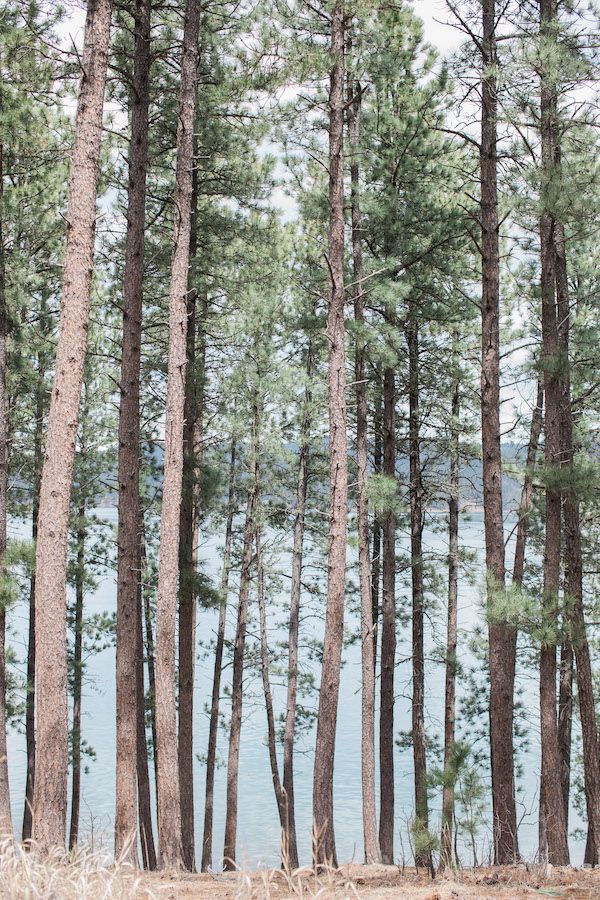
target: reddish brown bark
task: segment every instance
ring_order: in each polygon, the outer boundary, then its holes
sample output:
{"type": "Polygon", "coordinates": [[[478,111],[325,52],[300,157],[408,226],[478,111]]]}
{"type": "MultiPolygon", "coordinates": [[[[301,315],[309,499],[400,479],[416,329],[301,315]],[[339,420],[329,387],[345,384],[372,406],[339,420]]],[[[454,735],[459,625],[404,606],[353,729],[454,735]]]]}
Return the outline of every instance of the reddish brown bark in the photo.
{"type": "MultiPolygon", "coordinates": [[[[378,641],[380,610],[380,589],[381,567],[382,539],[381,526],[378,511],[374,509],[372,531],[371,583],[372,605],[373,635],[374,650],[373,655],[374,670],[376,673],[377,663],[378,641]]],[[[380,385],[376,381],[375,388],[375,397],[373,421],[373,467],[374,473],[380,473],[382,469],[382,441],[381,437],[382,427],[382,399],[380,385]]]]}
{"type": "Polygon", "coordinates": [[[143,528],[143,522],[140,526],[142,538],[141,544],[142,562],[141,570],[142,574],[142,582],[141,586],[145,639],[145,647],[148,676],[148,686],[151,732],[151,740],[155,785],[158,779],[157,773],[156,734],[156,708],[155,704],[156,690],[156,682],[155,651],[150,593],[144,581],[144,576],[147,561],[145,539],[143,528]]]}
{"type": "MultiPolygon", "coordinates": [[[[25,713],[25,726],[27,767],[22,832],[23,843],[31,840],[32,828],[33,798],[35,775],[35,575],[33,574],[30,581],[29,618],[27,665],[27,679],[25,713]]],[[[42,444],[47,406],[47,394],[45,379],[48,362],[46,351],[38,352],[36,380],[35,424],[33,448],[32,501],[32,540],[37,541],[37,527],[43,456],[43,448],[42,444]]],[[[46,296],[42,295],[40,322],[43,334],[47,335],[48,323],[46,296]]]]}
{"type": "Polygon", "coordinates": [[[588,826],[586,838],[586,844],[584,854],[584,865],[594,866],[598,866],[598,856],[595,845],[594,835],[588,821],[588,826]]]}
{"type": "Polygon", "coordinates": [[[375,789],[375,670],[374,633],[369,544],[369,530],[367,488],[368,466],[367,432],[368,428],[366,382],[364,327],[364,293],[363,289],[359,151],[360,145],[361,86],[349,78],[348,130],[351,159],[351,224],[352,228],[354,316],[357,329],[355,351],[356,437],[357,478],[357,512],[361,633],[361,774],[364,854],[366,864],[381,862],[377,825],[375,789]]]}
{"type": "MultiPolygon", "coordinates": [[[[141,553],[139,477],[140,441],[140,371],[142,332],[146,187],[148,164],[148,138],[151,0],[137,0],[134,11],[134,46],[133,77],[130,90],[131,132],[129,155],[127,222],[123,284],[123,328],[120,390],[118,476],[119,492],[116,647],[116,777],[115,856],[120,859],[125,856],[135,863],[137,859],[135,836],[137,829],[137,765],[140,748],[138,730],[138,709],[139,699],[138,670],[142,669],[143,688],[143,658],[138,657],[138,621],[141,617],[140,599],[141,553]]],[[[144,851],[147,855],[150,835],[146,835],[144,851]]]]}
{"type": "MultiPolygon", "coordinates": [[[[85,499],[81,499],[77,510],[76,549],[75,609],[74,630],[73,675],[72,752],[71,813],[69,835],[69,850],[73,850],[78,843],[81,795],[81,746],[83,659],[83,619],[85,560],[87,531],[85,525],[86,506],[85,499]]],[[[82,438],[80,451],[82,455],[86,453],[86,435],[82,438]]],[[[83,420],[85,426],[85,410],[83,420]]]]}
{"type": "Polygon", "coordinates": [[[442,822],[440,856],[440,867],[451,866],[455,861],[453,848],[454,810],[455,809],[453,760],[455,740],[456,710],[457,641],[458,635],[458,587],[460,467],[459,446],[460,424],[460,402],[459,383],[457,379],[452,398],[450,436],[450,477],[448,507],[449,513],[448,538],[449,542],[448,559],[448,596],[445,686],[444,747],[444,778],[442,802],[442,822]]]}
{"type": "MultiPolygon", "coordinates": [[[[393,847],[395,800],[394,765],[394,684],[396,637],[396,609],[395,586],[396,553],[395,549],[396,529],[396,516],[393,508],[384,511],[382,529],[382,627],[380,673],[380,771],[380,810],[379,839],[383,863],[392,865],[394,861],[393,847]]],[[[388,478],[395,479],[396,460],[395,407],[396,399],[394,370],[389,368],[384,372],[383,405],[383,471],[388,478]]]]}
{"type": "Polygon", "coordinates": [[[178,759],[181,802],[183,857],[185,868],[193,872],[195,868],[193,749],[193,712],[196,642],[196,596],[197,532],[201,455],[201,444],[197,447],[197,439],[202,430],[200,386],[203,375],[204,359],[203,340],[197,355],[196,343],[197,321],[197,293],[193,283],[194,265],[197,252],[197,214],[198,196],[197,171],[194,167],[193,177],[189,283],[187,296],[186,375],[183,439],[183,486],[180,511],[179,580],[179,674],[178,759]]]}
{"type": "MultiPolygon", "coordinates": [[[[540,846],[540,856],[557,865],[568,865],[569,855],[561,783],[556,701],[556,632],[558,621],[561,543],[561,493],[555,478],[550,478],[546,488],[546,525],[545,532],[543,617],[546,635],[540,650],[540,691],[541,775],[540,831],[543,842],[540,846]]],[[[560,466],[561,442],[561,393],[558,366],[559,344],[555,277],[554,224],[550,210],[544,204],[540,221],[542,316],[542,364],[546,405],[545,426],[545,463],[548,472],[556,472],[560,466]]],[[[554,168],[553,129],[555,99],[548,78],[541,73],[541,140],[543,191],[551,183],[554,168]]],[[[540,29],[542,34],[551,30],[554,11],[554,0],[540,0],[540,29]]]]}
{"type": "Polygon", "coordinates": [[[574,658],[571,642],[567,641],[562,644],[560,652],[559,675],[558,724],[558,739],[561,764],[560,769],[560,776],[564,813],[565,827],[568,835],[569,809],[569,803],[571,780],[572,719],[573,713],[573,692],[574,658]]]}
{"type": "Polygon", "coordinates": [[[181,493],[182,495],[184,410],[185,400],[188,270],[189,264],[193,182],[193,133],[195,120],[200,14],[200,0],[187,0],[182,53],[177,138],[174,239],[169,300],[169,332],[168,383],[165,422],[165,447],[157,599],[156,642],[156,725],[158,775],[157,792],[159,864],[161,868],[179,866],[182,861],[181,807],[178,760],[175,684],[175,632],[178,584],[181,493]]]}
{"type": "Polygon", "coordinates": [[[148,753],[148,745],[146,733],[145,702],[144,671],[144,641],[142,619],[143,614],[142,605],[143,601],[141,577],[138,581],[138,591],[136,620],[137,642],[136,691],[136,715],[137,719],[136,732],[138,804],[139,830],[139,837],[142,855],[142,862],[145,870],[156,870],[156,855],[153,832],[148,753]]]}
{"type": "MultiPolygon", "coordinates": [[[[420,452],[419,373],[419,341],[418,324],[412,317],[407,328],[407,337],[409,360],[409,466],[410,482],[409,486],[411,534],[412,618],[412,655],[413,677],[412,716],[412,736],[415,794],[415,821],[419,833],[426,833],[428,829],[427,766],[426,761],[424,635],[424,598],[422,534],[423,530],[423,491],[420,452]]],[[[416,866],[432,867],[431,853],[417,852],[415,859],[416,866]]]]}
{"type": "Polygon", "coordinates": [[[65,845],[67,793],[68,728],[66,636],[66,576],[68,521],[80,397],[86,349],[94,246],[97,184],[102,133],[102,117],[108,56],[112,0],[89,0],[84,39],[81,82],[77,111],[67,214],[67,244],[64,262],[61,313],[53,390],[51,398],[40,494],[36,556],[36,577],[35,596],[37,719],[36,769],[33,810],[33,837],[41,852],[65,845]]]}
{"type": "MultiPolygon", "coordinates": [[[[7,547],[7,523],[9,431],[7,384],[7,352],[8,318],[6,294],[5,262],[3,228],[3,189],[4,181],[3,158],[3,149],[0,144],[0,572],[4,572],[4,558],[7,547]]],[[[3,605],[0,609],[0,838],[12,837],[12,820],[10,804],[6,727],[6,660],[5,647],[6,625],[6,611],[3,605]]]]}
{"type": "Polygon", "coordinates": [[[231,444],[225,540],[223,555],[223,565],[221,583],[221,596],[215,653],[207,754],[206,771],[205,805],[201,869],[204,873],[211,867],[212,859],[214,797],[214,779],[219,718],[220,692],[225,633],[233,528],[235,509],[236,440],[233,436],[231,444]]]}
{"type": "Polygon", "coordinates": [[[500,424],[500,336],[499,235],[497,181],[497,95],[496,0],[482,0],[483,29],[482,52],[480,170],[481,181],[482,325],[481,408],[483,471],[483,489],[488,602],[493,616],[489,629],[490,702],[490,727],[493,815],[494,859],[497,864],[513,863],[518,857],[517,823],[515,802],[513,725],[516,631],[502,623],[493,621],[494,594],[504,590],[505,575],[500,424]]]}
{"type": "MultiPolygon", "coordinates": [[[[583,600],[583,572],[579,499],[576,492],[575,453],[573,434],[573,410],[571,392],[569,354],[570,308],[564,227],[560,221],[556,221],[554,233],[555,267],[560,348],[565,367],[562,382],[562,463],[566,476],[563,502],[565,570],[564,580],[565,602],[565,617],[570,626],[570,647],[566,648],[565,670],[568,689],[568,671],[572,669],[572,659],[574,655],[576,666],[577,692],[581,724],[583,752],[584,786],[588,819],[595,842],[597,856],[600,849],[600,765],[593,679],[583,600]]],[[[561,151],[557,127],[555,133],[555,164],[560,175],[561,151]]],[[[566,778],[566,756],[565,752],[564,799],[568,813],[568,784],[566,778]]],[[[565,748],[570,745],[570,732],[564,739],[565,748]]],[[[570,719],[568,704],[564,719],[570,719]]]]}
{"type": "Polygon", "coordinates": [[[331,27],[332,68],[330,75],[329,110],[329,243],[328,254],[329,286],[327,328],[328,348],[329,470],[329,522],[327,602],[313,780],[313,818],[314,822],[313,857],[316,865],[337,865],[334,828],[333,778],[344,617],[348,490],[346,429],[344,293],[344,163],[343,144],[344,122],[344,41],[345,19],[344,0],[336,0],[332,10],[331,27]]]}

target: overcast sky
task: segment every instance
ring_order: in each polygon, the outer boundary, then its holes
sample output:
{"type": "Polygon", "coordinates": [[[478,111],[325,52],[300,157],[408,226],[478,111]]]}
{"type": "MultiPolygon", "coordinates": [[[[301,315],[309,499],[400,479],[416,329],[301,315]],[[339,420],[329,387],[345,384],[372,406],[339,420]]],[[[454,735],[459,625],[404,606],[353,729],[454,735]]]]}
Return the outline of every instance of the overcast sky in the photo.
{"type": "Polygon", "coordinates": [[[451,17],[444,0],[414,0],[414,9],[423,20],[425,24],[425,33],[426,39],[444,54],[456,48],[463,36],[457,29],[448,24],[451,17]]]}
{"type": "MultiPolygon", "coordinates": [[[[454,49],[460,41],[460,33],[447,23],[450,17],[444,0],[413,0],[414,9],[423,20],[425,24],[425,35],[427,40],[439,49],[442,54],[454,49]]],[[[83,36],[83,27],[85,19],[85,4],[79,0],[68,0],[64,4],[70,14],[60,28],[62,36],[66,39],[72,38],[79,48],[81,47],[83,36]]]]}

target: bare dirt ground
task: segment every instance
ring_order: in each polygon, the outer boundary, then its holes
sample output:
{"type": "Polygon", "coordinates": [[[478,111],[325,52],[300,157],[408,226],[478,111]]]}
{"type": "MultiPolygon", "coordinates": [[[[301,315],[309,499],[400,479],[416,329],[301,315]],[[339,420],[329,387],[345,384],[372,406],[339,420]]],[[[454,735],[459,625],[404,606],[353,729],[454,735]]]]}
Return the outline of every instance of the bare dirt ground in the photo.
{"type": "Polygon", "coordinates": [[[600,900],[600,871],[545,867],[536,865],[470,870],[438,876],[433,881],[428,874],[386,866],[367,866],[349,865],[318,879],[305,870],[288,877],[282,872],[228,873],[212,875],[167,874],[143,876],[138,883],[136,896],[143,900],[154,897],[158,900],[241,900],[284,900],[298,898],[332,900],[389,900],[396,897],[411,900],[462,900],[466,898],[517,900],[524,898],[545,897],[563,898],[571,900],[600,900]]]}

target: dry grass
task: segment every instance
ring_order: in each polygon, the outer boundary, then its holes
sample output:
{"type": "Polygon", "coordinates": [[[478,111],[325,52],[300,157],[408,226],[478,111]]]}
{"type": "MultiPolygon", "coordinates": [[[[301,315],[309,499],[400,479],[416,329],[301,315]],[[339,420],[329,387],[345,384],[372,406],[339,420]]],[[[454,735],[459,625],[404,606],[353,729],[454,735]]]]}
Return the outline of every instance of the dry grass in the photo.
{"type": "Polygon", "coordinates": [[[274,900],[285,897],[294,898],[306,898],[306,900],[325,900],[325,898],[345,897],[360,900],[360,895],[352,878],[341,870],[330,869],[317,875],[309,867],[291,872],[287,871],[273,870],[252,874],[240,873],[237,886],[236,900],[274,900]]]}
{"type": "Polygon", "coordinates": [[[84,850],[68,855],[58,853],[44,857],[34,852],[25,852],[21,846],[5,840],[0,846],[0,898],[8,900],[135,900],[150,899],[156,897],[149,884],[143,885],[143,875],[128,864],[110,865],[106,855],[84,850]]]}
{"type": "Polygon", "coordinates": [[[600,871],[556,869],[527,865],[500,868],[467,870],[438,877],[433,881],[426,873],[397,867],[348,865],[317,876],[309,869],[286,872],[271,870],[203,875],[192,875],[180,872],[140,873],[127,864],[111,864],[106,855],[84,851],[68,856],[58,854],[44,858],[34,853],[26,853],[17,845],[6,842],[0,845],[0,898],[8,900],[299,900],[411,900],[523,900],[527,898],[552,897],[567,900],[589,900],[600,897],[600,871]]]}
{"type": "Polygon", "coordinates": [[[561,898],[565,900],[596,900],[600,897],[600,871],[557,869],[526,865],[502,868],[467,870],[431,880],[428,874],[398,867],[349,865],[317,877],[309,868],[287,873],[276,870],[250,873],[227,873],[216,875],[191,875],[187,874],[147,875],[145,881],[160,900],[268,900],[395,900],[501,900],[521,900],[544,897],[561,898]]]}

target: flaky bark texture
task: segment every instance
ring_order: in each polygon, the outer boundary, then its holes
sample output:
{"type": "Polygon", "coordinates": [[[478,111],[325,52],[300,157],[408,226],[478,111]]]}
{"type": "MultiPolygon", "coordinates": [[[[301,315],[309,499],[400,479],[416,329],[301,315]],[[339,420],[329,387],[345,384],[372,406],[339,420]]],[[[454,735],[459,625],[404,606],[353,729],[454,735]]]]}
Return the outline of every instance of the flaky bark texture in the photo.
{"type": "Polygon", "coordinates": [[[136,687],[136,715],[137,719],[136,734],[138,805],[139,827],[139,838],[144,869],[152,871],[156,869],[156,855],[153,832],[148,751],[148,744],[146,732],[145,706],[144,665],[144,643],[142,617],[143,616],[142,605],[143,600],[141,578],[138,584],[137,609],[136,614],[137,648],[136,687]]]}
{"type": "Polygon", "coordinates": [[[306,364],[307,387],[305,391],[304,410],[302,424],[302,445],[299,450],[298,459],[298,474],[292,557],[292,572],[290,594],[290,607],[288,629],[288,668],[287,699],[283,741],[283,785],[286,807],[286,819],[284,839],[288,866],[291,871],[299,867],[296,830],[294,791],[294,754],[297,708],[299,649],[299,624],[300,616],[305,519],[305,512],[308,486],[309,468],[309,446],[311,422],[310,412],[312,400],[310,385],[313,368],[313,356],[312,341],[309,341],[306,364]]]}
{"type": "Polygon", "coordinates": [[[313,784],[313,855],[315,863],[321,865],[337,865],[333,815],[333,777],[344,616],[348,493],[345,380],[344,277],[344,172],[343,149],[344,115],[344,0],[336,0],[331,18],[331,45],[332,63],[329,99],[329,248],[328,253],[329,287],[327,328],[328,346],[329,469],[330,473],[327,607],[318,713],[313,784]]]}
{"type": "Polygon", "coordinates": [[[351,205],[354,295],[354,316],[356,325],[355,366],[357,483],[357,508],[361,633],[361,774],[364,848],[365,864],[381,862],[377,825],[375,789],[375,672],[374,635],[369,544],[369,530],[367,488],[368,465],[367,430],[367,400],[365,374],[365,343],[362,331],[364,327],[364,298],[363,294],[359,151],[361,100],[361,86],[350,78],[349,89],[348,133],[351,157],[351,205]]]}
{"type": "MultiPolygon", "coordinates": [[[[132,83],[130,93],[131,117],[127,219],[123,284],[123,330],[120,391],[118,474],[119,492],[116,646],[116,777],[115,856],[136,862],[137,798],[137,763],[139,750],[138,721],[138,669],[142,669],[143,685],[143,657],[138,656],[138,620],[141,616],[140,601],[141,553],[139,476],[140,458],[140,372],[143,302],[145,208],[148,162],[148,138],[151,0],[137,0],[134,13],[135,39],[132,83]]],[[[147,856],[150,834],[144,840],[143,853],[147,856]]]]}
{"type": "Polygon", "coordinates": [[[571,782],[572,719],[573,715],[573,692],[574,658],[573,651],[570,641],[565,641],[560,648],[559,678],[558,717],[558,737],[560,760],[560,777],[563,802],[565,826],[568,836],[569,814],[569,802],[571,782]]]}
{"type": "MultiPolygon", "coordinates": [[[[73,666],[73,699],[71,748],[72,762],[71,797],[71,811],[68,846],[71,851],[78,845],[81,792],[81,737],[82,715],[83,649],[83,620],[86,534],[85,519],[86,509],[85,500],[81,500],[77,512],[78,520],[76,532],[76,559],[75,604],[73,666]]],[[[83,456],[86,452],[86,435],[82,438],[80,451],[83,456]]]]}
{"type": "MultiPolygon", "coordinates": [[[[382,531],[378,511],[374,509],[372,531],[371,580],[373,635],[374,648],[373,653],[374,670],[376,673],[377,663],[378,641],[380,610],[381,552],[382,554],[382,531]]],[[[381,473],[383,457],[382,448],[382,394],[380,381],[376,380],[375,387],[375,396],[373,422],[373,467],[374,473],[381,473]]]]}
{"type": "Polygon", "coordinates": [[[192,219],[190,245],[189,289],[187,296],[186,376],[183,441],[184,464],[180,522],[179,572],[179,675],[178,758],[181,804],[183,859],[186,870],[195,871],[193,715],[196,643],[196,583],[200,472],[201,462],[202,402],[200,386],[203,378],[204,358],[204,342],[201,335],[200,346],[197,353],[197,293],[193,284],[194,267],[197,251],[197,221],[198,187],[197,170],[193,168],[192,219]]]}
{"type": "MultiPolygon", "coordinates": [[[[500,422],[499,269],[499,237],[497,183],[497,99],[496,0],[482,0],[483,32],[482,50],[480,174],[481,178],[482,330],[481,403],[484,513],[488,600],[493,616],[494,594],[504,590],[505,578],[500,422]]],[[[493,815],[494,859],[497,864],[510,864],[518,858],[518,850],[514,779],[513,721],[516,632],[502,623],[492,622],[489,628],[490,704],[490,727],[493,815]]]]}
{"type": "Polygon", "coordinates": [[[231,698],[231,720],[228,757],[226,801],[226,813],[223,860],[225,870],[236,870],[236,847],[239,759],[242,716],[244,659],[248,612],[248,605],[253,554],[256,506],[258,501],[259,467],[257,440],[258,400],[255,407],[253,446],[253,482],[248,494],[245,517],[242,560],[235,641],[233,651],[233,664],[231,698]]]}
{"type": "Polygon", "coordinates": [[[460,477],[459,436],[460,395],[458,379],[452,397],[450,436],[450,466],[448,543],[448,596],[445,683],[444,748],[444,776],[442,802],[442,822],[440,856],[440,867],[451,866],[455,862],[453,848],[454,805],[454,783],[456,775],[453,764],[455,737],[458,616],[459,512],[460,477]]]}
{"type": "MultiPolygon", "coordinates": [[[[422,544],[423,522],[423,493],[420,451],[419,372],[419,339],[417,322],[413,317],[407,328],[407,338],[409,358],[409,451],[411,542],[413,690],[412,705],[412,736],[415,792],[415,822],[418,833],[425,834],[428,830],[428,812],[425,713],[424,611],[423,550],[422,544]]],[[[416,852],[415,865],[432,868],[431,854],[427,852],[416,852]]]]}
{"type": "Polygon", "coordinates": [[[169,339],[167,400],[166,404],[164,474],[160,534],[160,554],[158,574],[156,636],[156,715],[158,779],[157,788],[159,864],[161,868],[179,866],[182,861],[181,813],[178,761],[175,683],[175,629],[177,608],[180,510],[183,473],[183,441],[185,397],[188,271],[190,247],[193,177],[193,132],[195,119],[200,13],[200,0],[187,0],[183,42],[177,137],[174,239],[169,300],[169,339]]]}
{"type": "Polygon", "coordinates": [[[64,262],[62,300],[54,383],[50,406],[40,497],[36,554],[36,577],[35,596],[37,720],[36,770],[33,810],[33,837],[41,853],[65,845],[67,793],[68,729],[66,636],[66,575],[68,522],[80,396],[87,341],[96,213],[96,198],[102,131],[102,117],[108,57],[112,0],[89,0],[84,39],[81,82],[77,111],[67,214],[67,244],[64,262]]]}
{"type": "MultiPolygon", "coordinates": [[[[157,771],[157,759],[156,748],[157,744],[156,733],[156,677],[155,650],[150,593],[142,579],[141,587],[145,638],[145,648],[148,677],[148,696],[150,711],[151,739],[155,784],[158,780],[157,771]]],[[[140,527],[142,538],[141,544],[142,562],[141,570],[143,579],[147,562],[145,536],[142,519],[140,527]]]]}
{"type": "MultiPolygon", "coordinates": [[[[0,144],[0,573],[4,571],[4,558],[7,546],[7,514],[9,435],[7,382],[7,352],[8,318],[6,298],[6,291],[4,243],[2,214],[3,210],[3,149],[0,144]]],[[[3,605],[0,609],[0,838],[12,837],[12,820],[10,804],[6,728],[6,659],[5,648],[6,626],[6,611],[3,605]]]]}
{"type": "MultiPolygon", "coordinates": [[[[594,838],[596,857],[600,851],[600,765],[593,679],[583,600],[583,572],[579,499],[576,492],[576,475],[574,469],[573,403],[571,394],[569,352],[570,309],[564,228],[561,222],[556,221],[554,234],[556,283],[560,349],[566,368],[562,381],[562,463],[566,473],[566,481],[563,500],[565,569],[564,581],[565,599],[565,614],[570,627],[571,646],[566,649],[565,672],[572,671],[572,655],[576,664],[577,693],[580,714],[583,752],[584,784],[588,821],[594,838]]],[[[560,175],[561,152],[558,128],[555,128],[555,164],[560,175]]],[[[568,811],[568,797],[565,765],[565,776],[563,786],[565,803],[568,811]]]]}
{"type": "Polygon", "coordinates": [[[235,506],[236,440],[234,436],[231,443],[226,525],[221,584],[221,603],[219,614],[214,663],[206,768],[205,804],[201,868],[204,873],[211,867],[212,859],[214,797],[214,783],[219,717],[220,697],[228,594],[235,506]]]}
{"type": "MultiPolygon", "coordinates": [[[[395,571],[396,561],[395,543],[396,533],[396,516],[393,509],[388,509],[383,515],[382,568],[382,636],[381,640],[380,685],[381,698],[380,705],[380,810],[379,839],[383,863],[392,865],[394,861],[393,847],[395,799],[394,766],[394,684],[396,637],[395,571]]],[[[384,374],[383,401],[383,472],[389,479],[395,479],[396,458],[395,441],[395,407],[396,399],[394,370],[388,367],[384,374]]]]}
{"type": "MultiPolygon", "coordinates": [[[[35,573],[30,580],[28,644],[27,661],[27,680],[25,714],[25,724],[27,768],[22,829],[22,839],[24,843],[31,839],[32,828],[33,797],[35,777],[35,573]]],[[[43,437],[48,400],[45,380],[47,367],[49,363],[46,351],[42,350],[38,354],[36,378],[35,423],[33,456],[32,539],[36,542],[42,467],[43,463],[43,437]]],[[[46,336],[48,328],[48,314],[46,297],[42,294],[40,314],[40,323],[46,336]]]]}
{"type": "MultiPolygon", "coordinates": [[[[570,862],[561,785],[556,699],[556,632],[558,621],[558,596],[560,583],[561,527],[561,493],[555,478],[550,477],[546,489],[546,520],[544,558],[544,588],[543,605],[544,631],[548,634],[540,649],[540,715],[541,743],[540,856],[555,865],[565,865],[570,862]]],[[[561,441],[561,396],[559,372],[557,366],[559,347],[555,278],[554,223],[545,196],[543,200],[540,224],[542,316],[542,364],[546,405],[545,426],[545,462],[548,473],[560,468],[561,441]]],[[[553,176],[553,128],[555,101],[553,88],[542,72],[541,77],[541,114],[542,192],[546,191],[553,176]]],[[[554,0],[540,0],[540,31],[547,36],[554,16],[554,0]]]]}

